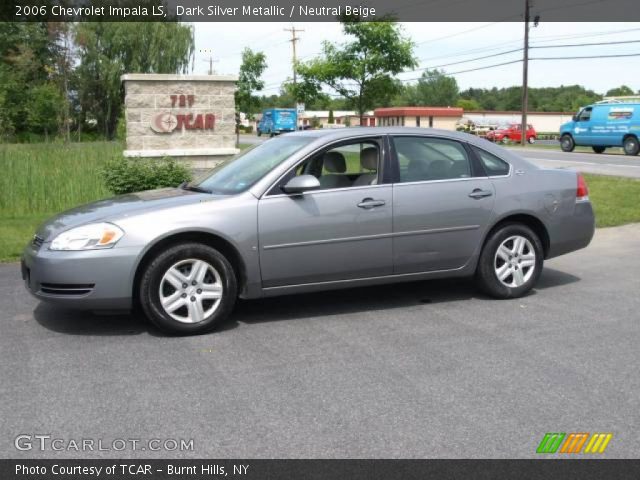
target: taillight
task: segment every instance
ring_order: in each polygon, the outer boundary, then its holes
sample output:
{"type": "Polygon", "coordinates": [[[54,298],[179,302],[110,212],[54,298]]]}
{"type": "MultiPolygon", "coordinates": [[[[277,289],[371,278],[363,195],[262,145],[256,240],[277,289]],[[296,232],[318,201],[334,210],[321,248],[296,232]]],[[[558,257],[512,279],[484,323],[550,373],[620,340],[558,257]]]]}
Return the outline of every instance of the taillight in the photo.
{"type": "Polygon", "coordinates": [[[588,188],[585,180],[583,176],[584,175],[578,174],[577,177],[577,181],[576,200],[588,200],[588,188]]]}

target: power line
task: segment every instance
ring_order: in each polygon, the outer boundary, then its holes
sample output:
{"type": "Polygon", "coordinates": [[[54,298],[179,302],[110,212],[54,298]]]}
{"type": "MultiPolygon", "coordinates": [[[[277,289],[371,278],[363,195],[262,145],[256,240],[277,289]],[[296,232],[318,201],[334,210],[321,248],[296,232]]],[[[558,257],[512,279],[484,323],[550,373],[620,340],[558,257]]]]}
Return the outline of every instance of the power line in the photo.
{"type": "Polygon", "coordinates": [[[483,29],[501,22],[499,21],[489,23],[470,29],[455,33],[440,37],[433,39],[426,40],[421,42],[417,42],[416,45],[420,45],[428,43],[433,43],[442,40],[446,39],[451,38],[482,29],[483,29]]]}
{"type": "Polygon", "coordinates": [[[588,59],[593,59],[614,58],[631,57],[640,56],[640,53],[633,53],[629,54],[620,54],[584,56],[555,57],[541,57],[531,58],[531,60],[565,60],[588,59]]]}
{"type": "Polygon", "coordinates": [[[640,40],[630,40],[628,41],[624,41],[602,42],[591,43],[573,44],[553,45],[537,46],[531,46],[530,48],[534,49],[563,48],[575,47],[592,46],[616,45],[625,44],[640,43],[640,40]]]}
{"type": "Polygon", "coordinates": [[[639,31],[640,28],[632,28],[634,29],[613,30],[597,32],[586,33],[576,34],[554,35],[550,36],[541,36],[537,39],[544,39],[539,41],[539,43],[546,43],[557,40],[562,39],[568,39],[587,38],[604,36],[639,31]]]}
{"type": "MultiPolygon", "coordinates": [[[[443,74],[447,76],[451,76],[464,73],[483,70],[513,64],[522,62],[522,59],[518,59],[512,61],[495,64],[490,65],[476,68],[463,70],[455,72],[444,72],[443,74]]],[[[415,81],[419,80],[423,77],[417,77],[415,78],[405,79],[399,80],[403,82],[415,81]]]]}
{"type": "Polygon", "coordinates": [[[494,54],[478,57],[471,59],[454,62],[445,64],[437,65],[426,67],[422,67],[417,69],[405,71],[402,73],[409,73],[419,71],[439,68],[461,64],[474,62],[475,61],[501,56],[516,52],[522,51],[522,48],[520,48],[511,50],[494,54]]]}

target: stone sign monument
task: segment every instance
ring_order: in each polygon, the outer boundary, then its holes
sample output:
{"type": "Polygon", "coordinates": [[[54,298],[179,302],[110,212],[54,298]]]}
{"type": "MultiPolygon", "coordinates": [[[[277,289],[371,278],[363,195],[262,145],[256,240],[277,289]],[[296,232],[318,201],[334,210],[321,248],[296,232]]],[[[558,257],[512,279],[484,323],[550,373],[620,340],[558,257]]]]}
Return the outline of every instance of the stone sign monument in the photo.
{"type": "Polygon", "coordinates": [[[237,76],[201,75],[140,74],[126,74],[121,77],[125,88],[126,134],[126,148],[124,155],[130,157],[171,157],[189,162],[193,168],[207,168],[238,152],[236,148],[234,95],[237,76]]]}

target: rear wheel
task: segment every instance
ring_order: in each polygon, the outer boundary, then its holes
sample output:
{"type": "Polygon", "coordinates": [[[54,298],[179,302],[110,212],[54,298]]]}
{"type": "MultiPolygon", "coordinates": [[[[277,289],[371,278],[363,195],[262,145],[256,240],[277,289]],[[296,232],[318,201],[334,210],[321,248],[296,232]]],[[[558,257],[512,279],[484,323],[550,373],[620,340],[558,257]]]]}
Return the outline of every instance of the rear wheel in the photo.
{"type": "Polygon", "coordinates": [[[592,148],[594,152],[599,154],[603,153],[606,149],[606,147],[602,146],[593,146],[592,148]]]}
{"type": "Polygon", "coordinates": [[[508,144],[510,140],[508,136],[504,136],[501,141],[502,141],[503,144],[508,144]]]}
{"type": "Polygon", "coordinates": [[[139,292],[140,303],[146,315],[157,327],[166,332],[177,334],[198,334],[208,332],[228,317],[234,306],[237,294],[237,284],[233,268],[222,254],[210,247],[199,243],[184,243],[170,247],[155,258],[146,268],[142,276],[139,292]]]}
{"type": "Polygon", "coordinates": [[[530,138],[529,136],[527,140],[529,144],[534,144],[536,142],[536,138],[532,136],[530,138]]]}
{"type": "Polygon", "coordinates": [[[560,144],[561,148],[564,152],[571,152],[573,151],[575,147],[575,143],[571,135],[566,134],[561,136],[560,140],[560,144]]]}
{"type": "Polygon", "coordinates": [[[626,155],[637,155],[640,150],[640,144],[635,136],[629,136],[624,139],[623,146],[624,151],[626,155]]]}
{"type": "Polygon", "coordinates": [[[522,224],[506,224],[493,232],[487,240],[483,248],[476,273],[476,280],[481,290],[493,297],[502,299],[520,297],[529,291],[535,284],[540,276],[543,265],[543,249],[539,238],[530,228],[522,224]]]}

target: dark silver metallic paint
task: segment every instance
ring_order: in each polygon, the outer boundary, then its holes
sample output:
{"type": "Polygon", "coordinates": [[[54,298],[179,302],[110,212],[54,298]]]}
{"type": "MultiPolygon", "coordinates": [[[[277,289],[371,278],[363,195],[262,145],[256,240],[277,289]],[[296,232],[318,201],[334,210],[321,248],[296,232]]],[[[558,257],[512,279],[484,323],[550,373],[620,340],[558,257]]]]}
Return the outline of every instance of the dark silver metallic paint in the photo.
{"type": "MultiPolygon", "coordinates": [[[[166,189],[116,197],[76,208],[53,217],[39,228],[37,234],[43,241],[41,246],[29,244],[24,250],[23,263],[29,274],[29,289],[38,298],[71,306],[96,309],[131,308],[136,272],[144,257],[157,243],[183,233],[198,232],[222,239],[235,250],[242,261],[241,297],[248,298],[372,284],[473,274],[486,235],[497,222],[514,215],[529,215],[539,220],[548,232],[548,258],[585,247],[594,235],[594,218],[589,201],[576,202],[576,173],[570,171],[540,169],[515,154],[476,137],[455,132],[425,129],[424,128],[350,128],[328,131],[309,131],[292,134],[311,137],[311,142],[271,171],[244,193],[226,196],[171,189],[166,189]],[[294,166],[311,154],[335,142],[358,138],[383,138],[388,135],[435,136],[473,144],[505,160],[511,167],[508,175],[394,184],[389,183],[344,189],[314,190],[298,194],[267,195],[270,189],[294,166]],[[93,251],[50,251],[48,247],[57,234],[73,227],[98,221],[111,222],[123,229],[126,234],[113,249],[93,251]],[[52,296],[41,292],[40,283],[73,284],[95,284],[90,293],[80,296],[52,296]]],[[[384,150],[387,155],[389,142],[384,140],[384,150]]]]}

